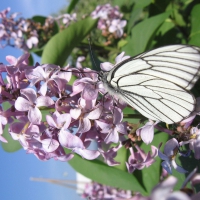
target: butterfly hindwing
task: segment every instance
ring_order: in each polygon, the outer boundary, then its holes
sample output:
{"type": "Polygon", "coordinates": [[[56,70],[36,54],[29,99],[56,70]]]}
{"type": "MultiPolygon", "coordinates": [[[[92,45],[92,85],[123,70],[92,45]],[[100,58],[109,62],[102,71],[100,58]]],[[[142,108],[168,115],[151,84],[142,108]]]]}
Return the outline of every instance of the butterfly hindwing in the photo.
{"type": "MultiPolygon", "coordinates": [[[[195,100],[193,96],[189,92],[173,83],[160,79],[155,79],[155,78],[147,81],[143,81],[135,85],[120,86],[120,97],[122,99],[137,110],[142,114],[150,119],[163,121],[169,124],[177,122],[190,115],[191,111],[194,111],[195,100]]],[[[120,85],[120,79],[118,83],[120,85]]],[[[149,74],[148,77],[149,80],[149,74]]],[[[142,75],[145,76],[147,75],[142,75]]]]}

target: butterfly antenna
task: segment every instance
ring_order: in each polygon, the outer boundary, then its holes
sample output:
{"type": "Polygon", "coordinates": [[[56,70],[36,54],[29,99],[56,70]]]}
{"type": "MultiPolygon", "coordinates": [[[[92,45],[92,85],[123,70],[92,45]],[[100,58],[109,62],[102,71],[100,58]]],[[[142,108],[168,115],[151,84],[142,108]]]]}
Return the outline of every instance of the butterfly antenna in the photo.
{"type": "Polygon", "coordinates": [[[92,59],[92,61],[97,71],[97,69],[98,69],[94,59],[94,55],[93,54],[91,44],[91,40],[89,36],[88,40],[90,52],[90,55],[92,59]]]}

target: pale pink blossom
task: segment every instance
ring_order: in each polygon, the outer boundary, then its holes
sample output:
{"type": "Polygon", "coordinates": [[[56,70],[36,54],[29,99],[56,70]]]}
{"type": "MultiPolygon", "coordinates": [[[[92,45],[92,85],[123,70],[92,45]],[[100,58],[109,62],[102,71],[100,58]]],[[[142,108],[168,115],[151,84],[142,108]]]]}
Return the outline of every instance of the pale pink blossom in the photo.
{"type": "Polygon", "coordinates": [[[181,173],[186,173],[187,171],[178,165],[177,165],[175,160],[179,146],[178,141],[176,139],[172,138],[173,139],[168,140],[166,144],[165,143],[164,152],[163,154],[159,149],[158,152],[158,156],[163,160],[164,160],[161,164],[164,169],[170,174],[172,174],[172,167],[177,171],[181,173]]]}
{"type": "Polygon", "coordinates": [[[149,144],[153,141],[154,133],[154,126],[158,123],[160,122],[158,121],[154,122],[151,120],[148,121],[150,122],[147,122],[144,126],[139,128],[136,132],[137,136],[140,136],[143,141],[147,144],[149,144]]]}
{"type": "Polygon", "coordinates": [[[15,103],[15,108],[20,111],[28,111],[28,119],[34,124],[38,124],[40,123],[42,119],[42,115],[40,109],[39,111],[39,107],[43,106],[47,107],[53,105],[54,103],[54,101],[49,97],[45,96],[41,96],[37,98],[36,91],[31,88],[21,89],[21,94],[25,96],[27,98],[22,97],[18,97],[15,103]]]}

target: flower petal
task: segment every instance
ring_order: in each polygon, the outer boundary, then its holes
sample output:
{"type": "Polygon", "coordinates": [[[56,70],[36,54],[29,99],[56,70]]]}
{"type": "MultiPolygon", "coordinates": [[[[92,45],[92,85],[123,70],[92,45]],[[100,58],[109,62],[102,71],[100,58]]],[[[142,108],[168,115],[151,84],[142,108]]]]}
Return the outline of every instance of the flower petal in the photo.
{"type": "Polygon", "coordinates": [[[54,102],[50,97],[46,96],[39,96],[36,101],[36,106],[39,107],[45,106],[46,107],[50,106],[54,104],[54,102]]]}
{"type": "Polygon", "coordinates": [[[48,139],[41,140],[42,146],[46,152],[52,152],[56,150],[59,146],[59,142],[56,140],[50,138],[48,139]]]}
{"type": "Polygon", "coordinates": [[[33,123],[34,124],[40,124],[41,120],[42,120],[42,116],[41,112],[37,107],[33,108],[32,107],[29,109],[28,116],[29,121],[33,123]]]}
{"type": "Polygon", "coordinates": [[[186,173],[189,172],[178,165],[176,163],[174,159],[173,161],[172,159],[171,164],[174,168],[175,170],[181,173],[186,173]]]}
{"type": "Polygon", "coordinates": [[[49,115],[46,115],[46,119],[48,124],[50,124],[48,125],[55,128],[59,128],[58,127],[56,123],[53,118],[49,115]]]}
{"type": "Polygon", "coordinates": [[[32,103],[34,103],[35,102],[37,97],[36,92],[36,91],[31,88],[27,88],[25,89],[21,89],[20,91],[22,95],[26,96],[27,99],[32,103]]]}
{"type": "Polygon", "coordinates": [[[110,71],[114,66],[114,65],[108,62],[104,62],[100,64],[100,68],[104,71],[110,71]]]}
{"type": "Polygon", "coordinates": [[[161,164],[161,166],[169,173],[167,174],[172,174],[172,169],[170,163],[166,161],[163,161],[161,164]]]}
{"type": "Polygon", "coordinates": [[[79,133],[83,133],[89,131],[91,128],[91,123],[89,119],[85,118],[81,119],[79,121],[79,126],[77,132],[79,133]]]}
{"type": "Polygon", "coordinates": [[[70,114],[73,119],[78,119],[81,113],[81,109],[79,108],[73,108],[75,109],[70,109],[70,114]]]}
{"type": "Polygon", "coordinates": [[[100,106],[97,107],[97,108],[88,113],[86,113],[84,117],[94,120],[96,119],[100,119],[99,118],[102,113],[102,109],[104,109],[100,106]]]}
{"type": "Polygon", "coordinates": [[[83,90],[82,94],[82,98],[86,100],[93,100],[97,99],[98,94],[98,90],[94,88],[96,87],[95,86],[90,84],[86,84],[83,90]]]}
{"type": "Polygon", "coordinates": [[[191,198],[185,193],[180,191],[176,191],[172,193],[167,196],[167,199],[172,200],[191,200],[191,198]]]}
{"type": "Polygon", "coordinates": [[[8,142],[1,134],[0,136],[0,141],[5,143],[9,143],[8,142]]]}
{"type": "Polygon", "coordinates": [[[44,82],[40,88],[39,91],[43,96],[45,96],[47,92],[47,82],[44,82]]]}
{"type": "Polygon", "coordinates": [[[173,138],[169,140],[168,140],[165,145],[164,150],[164,154],[166,154],[169,158],[169,156],[173,156],[174,154],[174,149],[179,147],[178,141],[174,138],[173,138]]]}
{"type": "Polygon", "coordinates": [[[16,101],[15,102],[15,108],[20,111],[28,111],[31,107],[32,106],[31,102],[30,102],[22,97],[18,97],[16,101]]]}
{"type": "Polygon", "coordinates": [[[64,155],[63,155],[55,157],[54,159],[57,160],[64,162],[66,162],[70,160],[74,157],[74,154],[70,154],[72,153],[64,155]]]}
{"type": "Polygon", "coordinates": [[[60,144],[65,147],[70,149],[79,148],[84,148],[84,147],[83,143],[81,139],[75,135],[74,135],[69,132],[62,129],[61,130],[59,134],[59,138],[58,136],[60,144]]]}
{"type": "Polygon", "coordinates": [[[118,143],[119,139],[119,136],[117,131],[115,130],[117,129],[114,129],[109,132],[111,133],[108,133],[108,134],[105,139],[106,140],[104,140],[106,144],[111,143],[109,142],[118,143]]]}
{"type": "Polygon", "coordinates": [[[167,198],[169,194],[171,194],[172,191],[174,187],[177,182],[177,178],[176,178],[172,176],[171,176],[169,177],[161,183],[156,186],[152,191],[151,198],[149,199],[155,200],[159,200],[163,199],[168,200],[166,199],[170,200],[167,198]]]}
{"type": "Polygon", "coordinates": [[[17,63],[17,59],[13,56],[10,55],[6,56],[6,60],[12,65],[15,65],[17,63]]]}
{"type": "Polygon", "coordinates": [[[100,152],[99,151],[91,150],[83,149],[79,148],[75,148],[74,151],[75,152],[80,155],[84,158],[88,160],[92,160],[97,158],[100,154],[100,152]]]}

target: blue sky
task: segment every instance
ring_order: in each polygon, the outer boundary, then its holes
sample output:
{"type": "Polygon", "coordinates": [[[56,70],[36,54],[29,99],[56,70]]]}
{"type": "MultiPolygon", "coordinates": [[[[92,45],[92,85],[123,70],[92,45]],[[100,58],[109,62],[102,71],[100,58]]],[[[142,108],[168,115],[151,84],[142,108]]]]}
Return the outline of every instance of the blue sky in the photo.
{"type": "MultiPolygon", "coordinates": [[[[40,161],[33,155],[27,154],[24,150],[20,150],[14,153],[6,153],[0,146],[0,156],[1,160],[0,167],[1,172],[0,185],[1,190],[0,195],[0,199],[5,200],[26,200],[24,199],[33,200],[42,200],[46,199],[51,200],[64,200],[68,199],[73,200],[77,200],[82,199],[77,195],[75,190],[52,184],[48,183],[30,181],[30,177],[37,177],[53,179],[62,179],[75,180],[76,176],[75,171],[71,168],[69,164],[57,161],[52,160],[44,162],[40,161]]],[[[11,12],[20,12],[22,16],[26,18],[31,17],[35,15],[39,15],[48,16],[56,12],[68,4],[67,0],[3,0],[0,4],[0,11],[8,7],[11,7],[11,12]]],[[[6,55],[12,55],[18,57],[23,54],[19,49],[9,48],[0,49],[0,62],[6,63],[5,58],[6,55]]]]}

